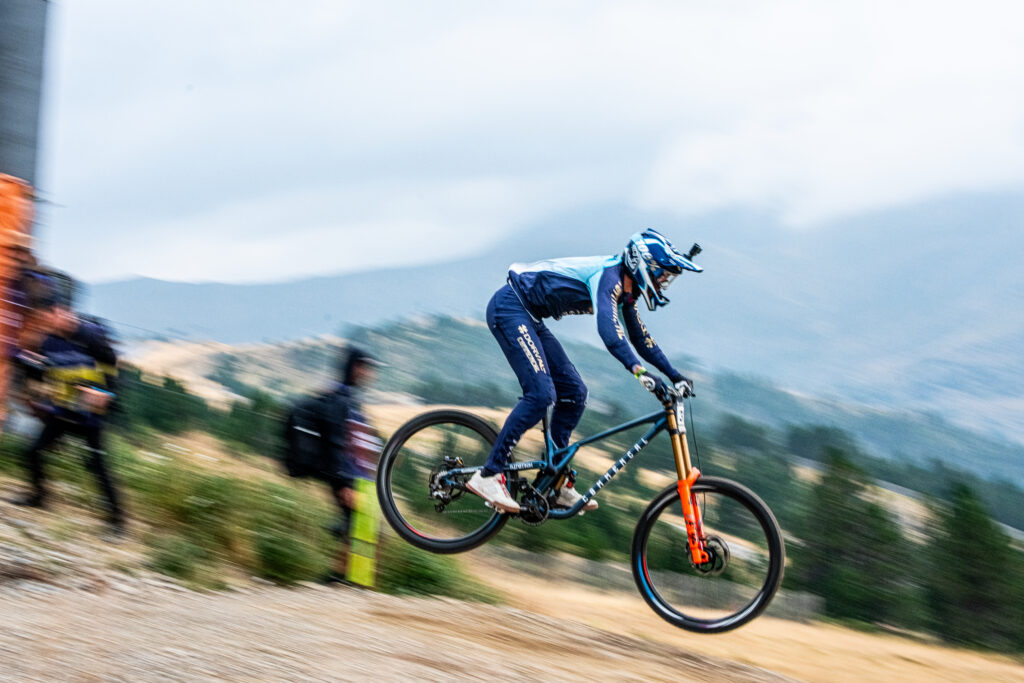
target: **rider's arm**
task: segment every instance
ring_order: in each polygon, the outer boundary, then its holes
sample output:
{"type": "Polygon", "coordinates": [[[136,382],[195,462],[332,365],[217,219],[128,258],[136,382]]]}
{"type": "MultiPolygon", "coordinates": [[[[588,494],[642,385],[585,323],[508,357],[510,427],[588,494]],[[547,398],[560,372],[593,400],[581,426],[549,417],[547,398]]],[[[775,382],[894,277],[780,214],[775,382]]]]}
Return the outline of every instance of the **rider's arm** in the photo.
{"type": "Polygon", "coordinates": [[[650,363],[674,383],[680,381],[684,378],[682,374],[674,368],[660,348],[651,336],[639,315],[636,299],[629,299],[623,303],[622,312],[629,338],[633,345],[639,352],[642,358],[650,363]]]}
{"type": "Polygon", "coordinates": [[[621,362],[626,369],[635,374],[635,367],[640,365],[640,361],[631,349],[619,319],[619,309],[623,294],[622,279],[616,267],[609,267],[604,269],[594,289],[594,302],[598,331],[602,341],[615,358],[621,362]]]}

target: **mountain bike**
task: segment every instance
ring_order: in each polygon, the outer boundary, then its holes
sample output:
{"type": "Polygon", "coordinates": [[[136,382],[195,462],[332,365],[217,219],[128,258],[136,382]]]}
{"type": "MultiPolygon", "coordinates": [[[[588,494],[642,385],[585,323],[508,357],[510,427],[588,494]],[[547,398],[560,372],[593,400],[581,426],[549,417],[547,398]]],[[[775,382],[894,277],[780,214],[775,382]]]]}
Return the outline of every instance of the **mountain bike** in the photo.
{"type": "Polygon", "coordinates": [[[631,566],[636,586],[646,602],[659,616],[677,627],[700,633],[717,633],[737,628],[759,615],[775,595],[783,576],[785,553],[781,531],[769,507],[749,489],[729,479],[703,476],[691,463],[684,422],[684,396],[667,386],[656,395],[663,405],[661,410],[556,449],[544,419],[545,451],[541,460],[511,463],[505,468],[506,484],[522,508],[515,516],[492,509],[465,488],[466,481],[485,463],[498,433],[488,422],[466,411],[446,409],[422,413],[399,428],[385,446],[378,469],[377,490],[382,512],[399,536],[417,547],[437,553],[454,553],[470,550],[488,541],[514,516],[529,526],[571,518],[661,432],[668,432],[678,480],[660,492],[641,515],[632,539],[631,566]],[[589,488],[572,508],[560,509],[553,505],[561,486],[574,485],[576,472],[569,466],[579,449],[646,423],[652,426],[589,488]]]}

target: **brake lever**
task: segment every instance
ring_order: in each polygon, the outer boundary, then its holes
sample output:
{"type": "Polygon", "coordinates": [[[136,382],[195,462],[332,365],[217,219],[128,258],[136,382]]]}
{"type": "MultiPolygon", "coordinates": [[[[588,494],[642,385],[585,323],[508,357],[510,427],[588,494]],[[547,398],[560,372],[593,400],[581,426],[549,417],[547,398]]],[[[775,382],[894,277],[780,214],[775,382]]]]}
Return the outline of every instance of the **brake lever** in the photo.
{"type": "Polygon", "coordinates": [[[676,391],[667,385],[662,385],[659,389],[654,392],[655,396],[663,405],[667,406],[671,405],[673,397],[678,394],[676,391]]]}

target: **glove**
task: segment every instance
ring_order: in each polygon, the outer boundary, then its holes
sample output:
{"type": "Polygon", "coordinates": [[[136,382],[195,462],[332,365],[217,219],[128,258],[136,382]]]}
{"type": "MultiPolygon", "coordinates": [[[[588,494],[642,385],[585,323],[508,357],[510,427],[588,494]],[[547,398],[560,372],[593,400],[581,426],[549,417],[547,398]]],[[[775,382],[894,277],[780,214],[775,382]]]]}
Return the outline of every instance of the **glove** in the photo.
{"type": "Polygon", "coordinates": [[[695,396],[693,385],[693,381],[686,377],[680,376],[674,383],[674,388],[678,394],[684,398],[688,397],[695,396]]]}
{"type": "Polygon", "coordinates": [[[641,368],[635,375],[645,389],[658,396],[664,394],[665,385],[663,381],[658,377],[647,372],[646,369],[641,368]]]}

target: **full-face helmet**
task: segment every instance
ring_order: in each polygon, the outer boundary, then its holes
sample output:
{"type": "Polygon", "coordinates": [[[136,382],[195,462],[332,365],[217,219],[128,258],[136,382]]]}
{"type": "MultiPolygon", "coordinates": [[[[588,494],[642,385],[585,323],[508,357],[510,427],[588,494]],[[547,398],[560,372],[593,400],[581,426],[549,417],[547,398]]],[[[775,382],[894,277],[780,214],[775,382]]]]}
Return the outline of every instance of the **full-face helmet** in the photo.
{"type": "Polygon", "coordinates": [[[632,236],[623,253],[623,264],[630,274],[650,310],[669,304],[669,300],[663,293],[675,277],[684,271],[702,272],[703,268],[690,261],[701,250],[696,244],[689,254],[684,255],[675,248],[668,239],[653,229],[647,229],[632,236]]]}

